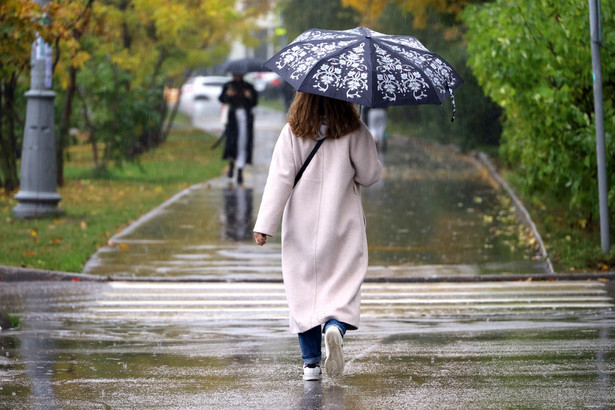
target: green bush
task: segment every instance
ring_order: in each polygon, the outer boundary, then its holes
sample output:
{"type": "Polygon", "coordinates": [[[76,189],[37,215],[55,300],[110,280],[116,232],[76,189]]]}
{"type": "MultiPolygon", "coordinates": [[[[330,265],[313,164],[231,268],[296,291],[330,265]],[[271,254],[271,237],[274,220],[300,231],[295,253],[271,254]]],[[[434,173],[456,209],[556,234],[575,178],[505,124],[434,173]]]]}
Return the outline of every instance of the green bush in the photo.
{"type": "MultiPolygon", "coordinates": [[[[467,8],[462,16],[470,28],[467,34],[470,63],[479,82],[487,94],[503,108],[505,114],[500,152],[509,165],[521,178],[523,191],[528,194],[547,194],[558,198],[571,209],[581,211],[589,221],[596,220],[598,213],[598,197],[592,73],[588,3],[571,0],[499,0],[467,8]]],[[[615,177],[613,161],[615,149],[612,139],[615,128],[615,54],[609,51],[615,48],[615,28],[613,24],[613,2],[602,2],[603,37],[602,56],[604,107],[609,185],[609,206],[615,208],[615,177]]]]}

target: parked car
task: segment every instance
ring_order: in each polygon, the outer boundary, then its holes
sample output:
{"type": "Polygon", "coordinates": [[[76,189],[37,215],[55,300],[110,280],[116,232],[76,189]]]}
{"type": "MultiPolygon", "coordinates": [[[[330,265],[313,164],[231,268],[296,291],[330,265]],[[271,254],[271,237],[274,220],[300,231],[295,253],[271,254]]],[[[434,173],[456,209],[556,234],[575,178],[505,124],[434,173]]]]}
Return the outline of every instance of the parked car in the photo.
{"type": "Polygon", "coordinates": [[[281,95],[284,82],[278,74],[273,72],[253,72],[245,74],[245,80],[253,84],[254,87],[257,92],[264,97],[278,97],[281,95]]]}
{"type": "Polygon", "coordinates": [[[187,80],[182,87],[181,99],[186,102],[192,103],[192,102],[200,100],[217,102],[223,86],[227,82],[231,80],[231,76],[196,76],[187,80]]]}

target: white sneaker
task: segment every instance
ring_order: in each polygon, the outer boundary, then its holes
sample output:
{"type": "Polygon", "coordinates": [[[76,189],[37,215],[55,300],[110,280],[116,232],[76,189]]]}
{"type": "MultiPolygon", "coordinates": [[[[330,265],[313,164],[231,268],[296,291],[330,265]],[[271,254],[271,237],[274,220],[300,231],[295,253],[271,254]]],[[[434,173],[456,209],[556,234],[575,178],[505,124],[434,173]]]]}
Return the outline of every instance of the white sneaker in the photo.
{"type": "Polygon", "coordinates": [[[304,364],[303,371],[303,380],[308,381],[315,381],[320,380],[322,371],[321,372],[321,368],[320,363],[317,363],[313,365],[304,364]],[[314,367],[309,367],[309,366],[313,366],[314,367]]]}
{"type": "Polygon", "coordinates": [[[326,350],[325,369],[328,376],[333,378],[338,377],[343,373],[344,365],[345,366],[342,348],[343,346],[343,339],[339,329],[335,326],[331,326],[326,330],[325,337],[325,352],[326,350]]]}

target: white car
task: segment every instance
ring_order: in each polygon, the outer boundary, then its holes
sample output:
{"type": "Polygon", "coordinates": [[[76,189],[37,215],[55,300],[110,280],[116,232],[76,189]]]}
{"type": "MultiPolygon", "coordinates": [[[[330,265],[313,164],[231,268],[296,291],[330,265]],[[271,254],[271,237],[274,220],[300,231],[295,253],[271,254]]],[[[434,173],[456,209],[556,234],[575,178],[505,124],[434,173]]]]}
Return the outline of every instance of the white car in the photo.
{"type": "Polygon", "coordinates": [[[191,103],[200,100],[217,102],[222,90],[224,84],[232,79],[230,76],[196,76],[189,79],[182,85],[181,94],[181,99],[186,102],[191,103]]]}
{"type": "Polygon", "coordinates": [[[280,95],[282,91],[283,81],[277,73],[273,72],[253,72],[245,75],[245,80],[252,83],[258,93],[264,96],[275,97],[280,95]]]}

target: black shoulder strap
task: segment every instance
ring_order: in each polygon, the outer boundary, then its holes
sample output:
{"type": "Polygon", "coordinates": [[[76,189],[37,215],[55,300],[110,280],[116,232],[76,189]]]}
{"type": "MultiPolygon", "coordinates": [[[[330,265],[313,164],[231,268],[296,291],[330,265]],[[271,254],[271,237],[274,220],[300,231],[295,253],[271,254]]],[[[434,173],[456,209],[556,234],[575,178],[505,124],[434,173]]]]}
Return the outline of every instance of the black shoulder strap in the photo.
{"type": "Polygon", "coordinates": [[[309,163],[312,159],[313,157],[316,153],[320,146],[324,142],[325,138],[323,138],[319,140],[318,139],[317,143],[303,164],[296,176],[294,182],[293,188],[295,187],[297,183],[300,179],[309,163]]]}

